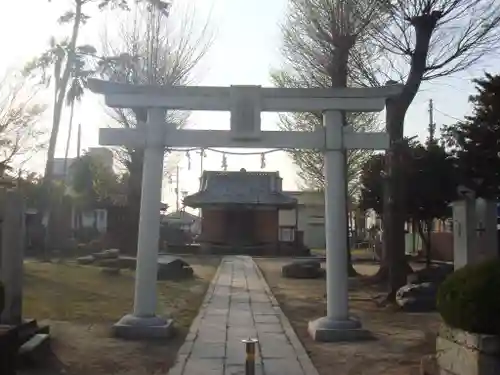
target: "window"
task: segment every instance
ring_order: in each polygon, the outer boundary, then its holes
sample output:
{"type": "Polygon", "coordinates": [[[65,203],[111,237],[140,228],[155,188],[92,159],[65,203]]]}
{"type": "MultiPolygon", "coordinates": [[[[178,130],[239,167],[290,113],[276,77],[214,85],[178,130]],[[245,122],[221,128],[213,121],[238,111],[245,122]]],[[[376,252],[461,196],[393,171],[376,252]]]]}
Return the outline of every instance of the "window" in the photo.
{"type": "Polygon", "coordinates": [[[447,219],[444,223],[444,230],[447,232],[453,232],[453,227],[454,227],[452,219],[447,219]]]}
{"type": "Polygon", "coordinates": [[[295,231],[293,227],[280,227],[279,236],[279,241],[286,242],[292,242],[294,241],[294,237],[295,231]]]}
{"type": "Polygon", "coordinates": [[[98,221],[102,221],[101,222],[105,221],[106,215],[106,211],[102,209],[98,209],[97,211],[98,221]]]}

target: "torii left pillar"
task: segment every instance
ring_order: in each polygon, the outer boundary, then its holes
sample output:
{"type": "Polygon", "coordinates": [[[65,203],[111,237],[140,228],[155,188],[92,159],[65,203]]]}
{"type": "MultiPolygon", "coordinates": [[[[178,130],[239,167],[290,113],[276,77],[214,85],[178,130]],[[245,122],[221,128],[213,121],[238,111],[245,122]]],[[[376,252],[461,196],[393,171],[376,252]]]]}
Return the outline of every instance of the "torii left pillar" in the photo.
{"type": "Polygon", "coordinates": [[[146,141],[144,154],[139,228],[134,305],[133,313],[126,315],[112,327],[116,336],[126,338],[136,339],[145,338],[166,338],[172,335],[173,323],[171,319],[165,319],[156,315],[157,305],[157,277],[160,219],[161,198],[164,152],[165,110],[161,108],[149,108],[146,129],[146,141]]]}

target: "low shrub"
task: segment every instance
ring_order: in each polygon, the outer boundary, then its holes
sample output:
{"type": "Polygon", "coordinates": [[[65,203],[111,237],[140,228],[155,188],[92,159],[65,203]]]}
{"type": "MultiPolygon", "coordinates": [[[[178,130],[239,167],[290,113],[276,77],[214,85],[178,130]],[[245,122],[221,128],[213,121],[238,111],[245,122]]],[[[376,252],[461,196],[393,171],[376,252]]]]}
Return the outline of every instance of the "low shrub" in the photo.
{"type": "Polygon", "coordinates": [[[475,333],[484,334],[500,335],[500,258],[473,265],[468,265],[451,274],[440,286],[437,296],[437,308],[445,323],[452,327],[475,333]]]}

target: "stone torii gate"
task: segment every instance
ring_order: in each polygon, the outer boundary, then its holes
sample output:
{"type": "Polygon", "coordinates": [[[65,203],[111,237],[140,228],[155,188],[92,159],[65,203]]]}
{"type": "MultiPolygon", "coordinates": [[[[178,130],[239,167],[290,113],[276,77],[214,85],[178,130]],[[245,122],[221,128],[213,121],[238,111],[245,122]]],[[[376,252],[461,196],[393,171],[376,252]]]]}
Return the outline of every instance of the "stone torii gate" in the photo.
{"type": "Polygon", "coordinates": [[[172,322],[156,316],[156,288],[160,215],[160,206],[163,170],[164,150],[170,147],[212,147],[314,149],[323,151],[326,184],[325,195],[327,316],[309,323],[309,332],[317,341],[330,341],[356,338],[362,334],[361,323],[349,316],[348,302],[347,245],[344,237],[347,229],[344,164],[343,151],[347,149],[387,149],[389,144],[388,134],[384,132],[377,133],[355,132],[351,127],[343,126],[342,111],[355,112],[376,112],[384,110],[386,99],[401,93],[401,86],[396,85],[374,88],[345,88],[333,89],[311,88],[271,88],[256,86],[205,87],[186,86],[169,87],[115,83],[92,79],[88,84],[93,93],[104,94],[107,106],[117,108],[147,108],[147,123],[137,129],[100,128],[99,140],[101,145],[114,146],[127,146],[145,149],[143,169],[134,304],[133,313],[122,318],[114,327],[117,335],[128,336],[160,336],[167,335],[172,322]],[[230,111],[230,130],[206,130],[176,129],[174,125],[166,123],[166,110],[189,110],[230,111]],[[311,132],[283,131],[261,131],[261,115],[262,111],[275,112],[322,112],[324,126],[311,132]]]}

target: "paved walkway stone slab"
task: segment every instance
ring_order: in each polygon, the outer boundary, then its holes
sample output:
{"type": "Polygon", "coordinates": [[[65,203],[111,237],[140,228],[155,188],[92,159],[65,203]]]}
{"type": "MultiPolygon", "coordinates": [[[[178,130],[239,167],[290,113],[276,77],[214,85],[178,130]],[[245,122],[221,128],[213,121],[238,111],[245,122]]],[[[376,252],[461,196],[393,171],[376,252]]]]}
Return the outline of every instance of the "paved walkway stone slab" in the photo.
{"type": "Polygon", "coordinates": [[[317,372],[270,290],[260,271],[251,258],[244,256],[229,256],[224,257],[207,293],[199,313],[192,325],[186,340],[179,352],[176,363],[168,375],[244,375],[245,348],[241,340],[255,337],[259,340],[256,359],[256,375],[318,375],[317,372]]]}

